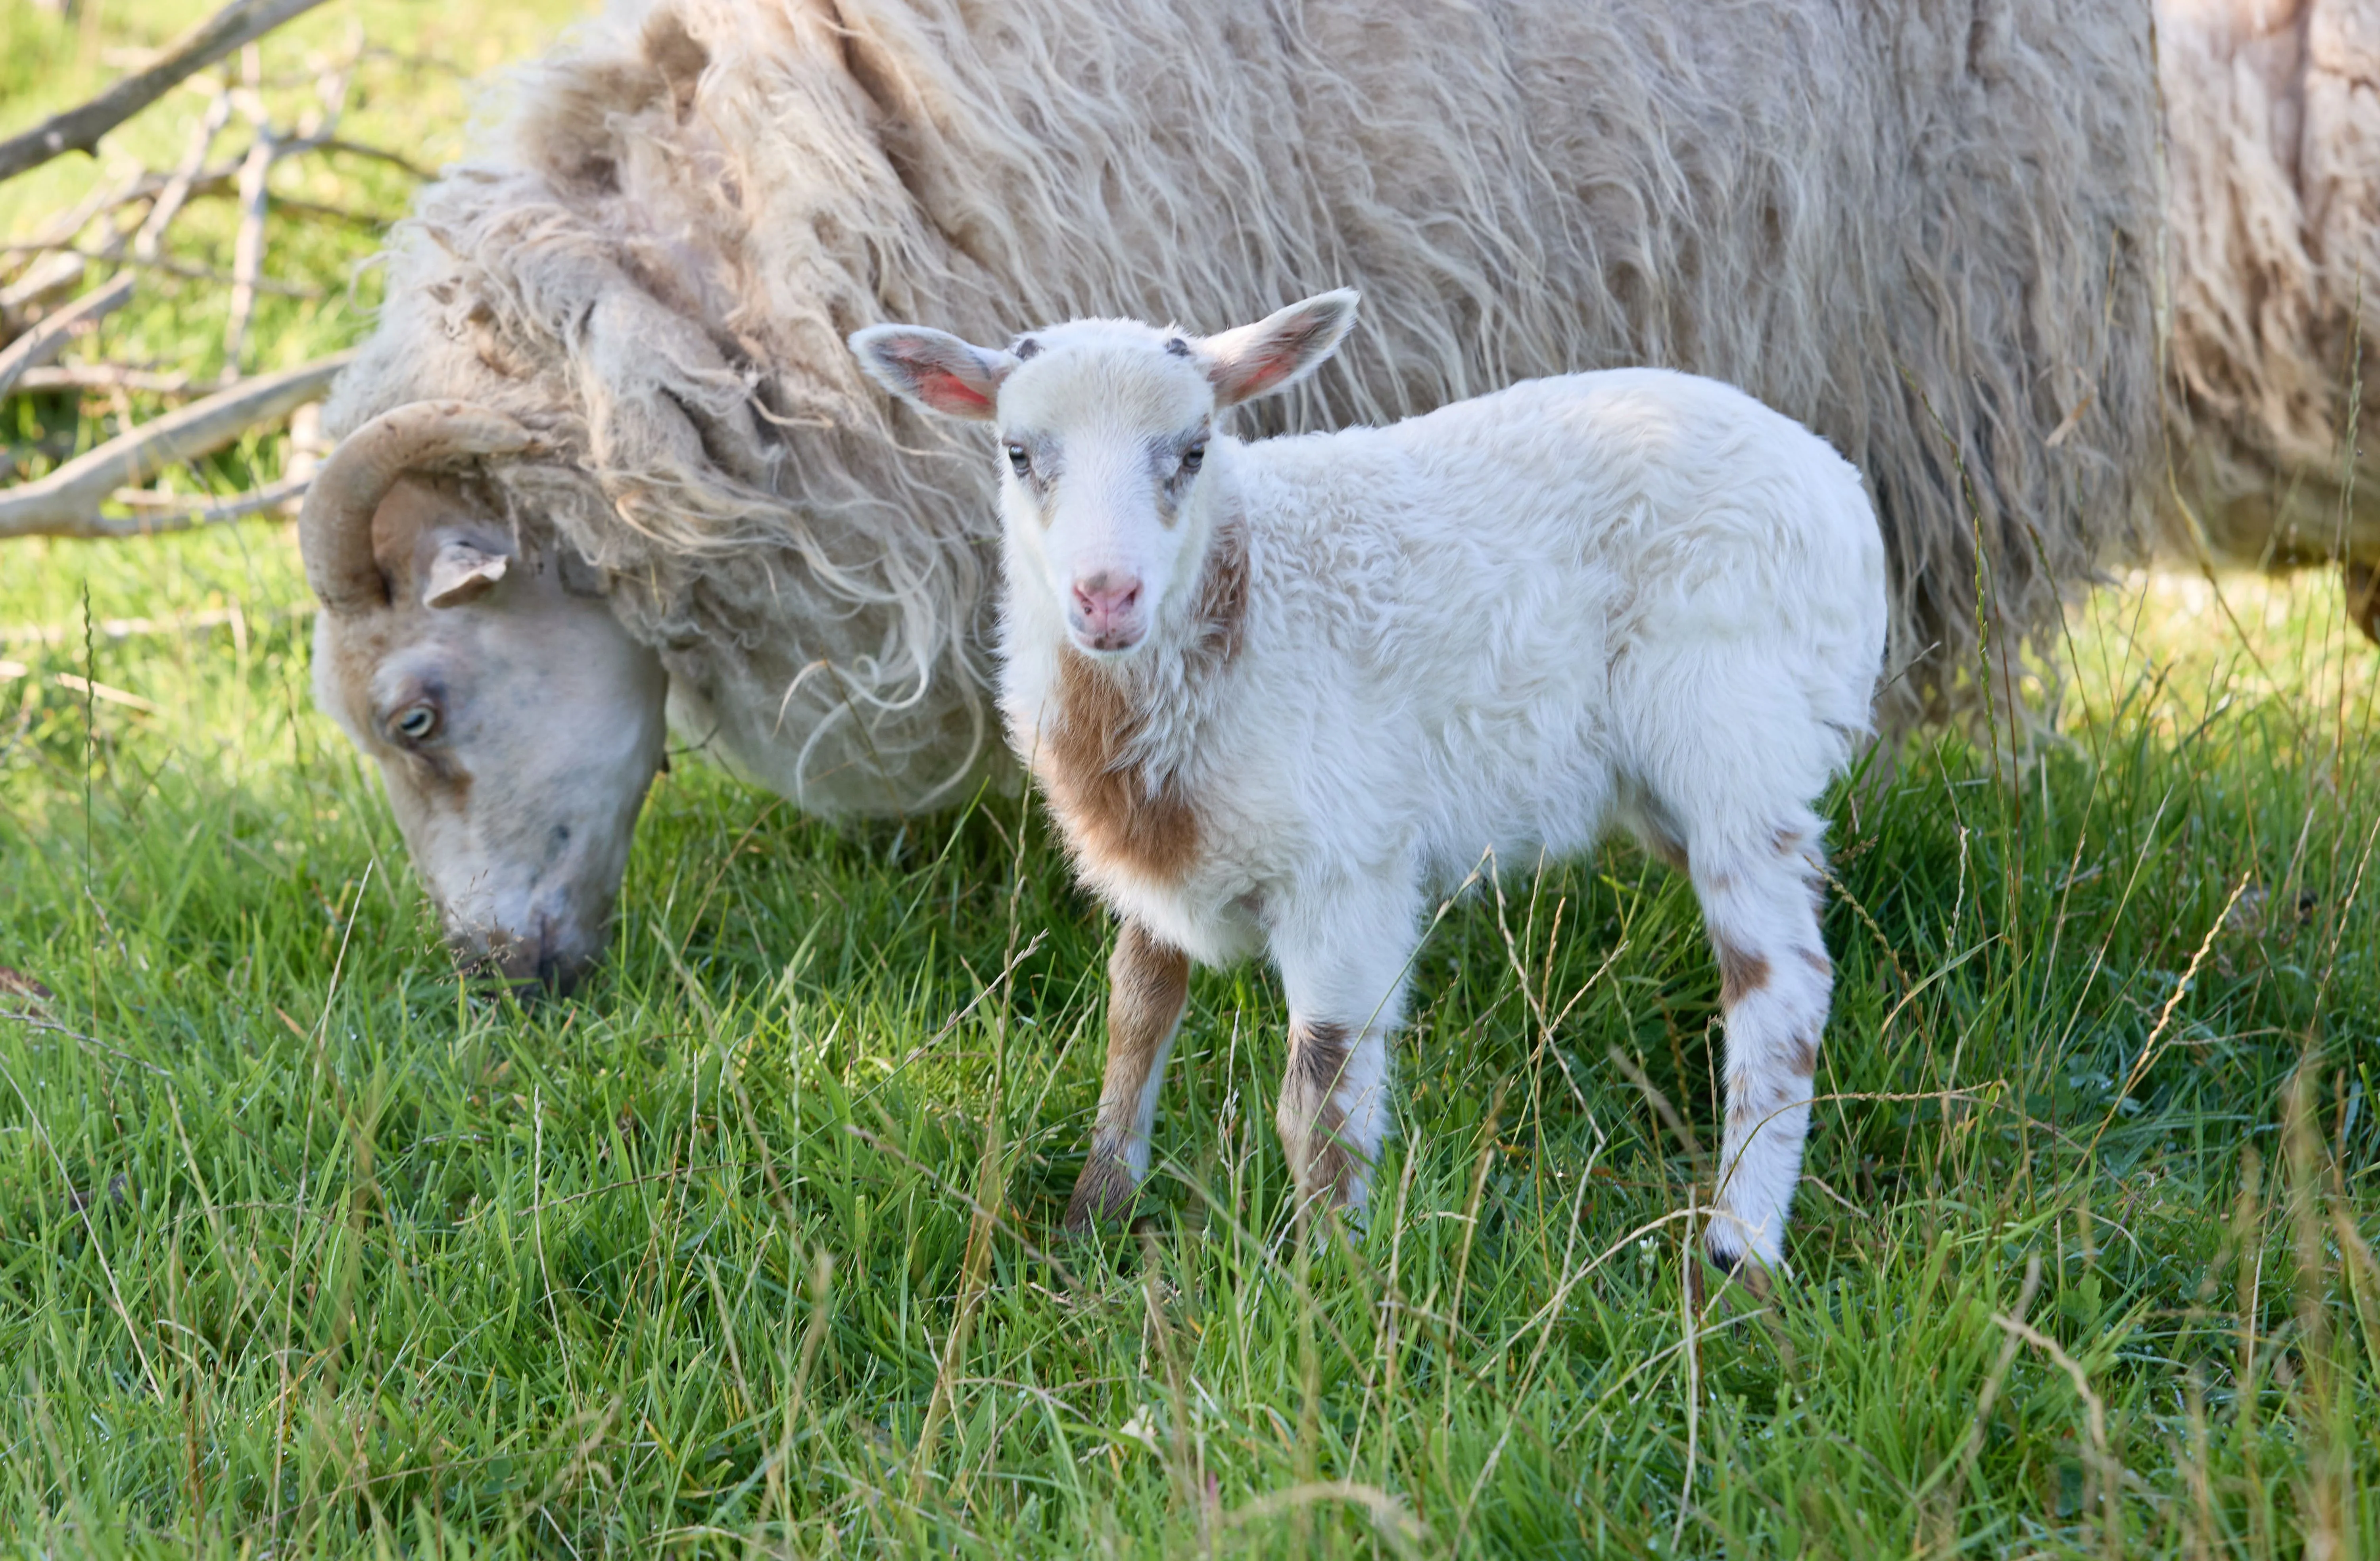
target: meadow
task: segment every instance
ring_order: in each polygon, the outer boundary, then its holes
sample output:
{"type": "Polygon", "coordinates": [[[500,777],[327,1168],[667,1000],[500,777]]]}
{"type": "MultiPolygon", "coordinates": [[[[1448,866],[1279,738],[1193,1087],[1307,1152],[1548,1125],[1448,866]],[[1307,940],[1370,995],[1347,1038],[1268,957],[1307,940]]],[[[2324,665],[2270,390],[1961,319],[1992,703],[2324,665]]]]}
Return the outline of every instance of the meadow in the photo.
{"type": "MultiPolygon", "coordinates": [[[[820,822],[683,755],[648,803],[606,965],[570,999],[526,1004],[456,976],[370,768],[310,703],[310,608],[289,526],[269,520],[128,542],[0,541],[0,1548],[30,1555],[2380,1555],[2380,883],[2379,653],[2346,624],[2336,575],[2129,575],[2081,599],[2063,651],[2033,678],[2044,728],[2004,764],[2010,716],[1880,748],[1835,794],[1827,935],[1840,973],[1786,1285],[1692,1305],[1685,1276],[1716,1125],[1718,975],[1683,882],[1625,845],[1576,864],[1491,863],[1424,945],[1377,1211],[1365,1229],[1301,1229],[1270,1122],[1285,1017],[1265,972],[1199,973],[1157,1128],[1158,1168],[1135,1226],[1076,1241],[1057,1229],[1099,1088],[1107,928],[1029,798],[997,795],[909,822],[820,822]]],[[[349,133],[434,163],[461,145],[472,76],[537,46],[571,9],[340,1],[267,42],[263,70],[367,37],[349,133]]],[[[249,367],[297,362],[368,327],[376,214],[402,210],[408,175],[328,159],[285,171],[285,194],[359,220],[288,219],[249,367]]],[[[82,19],[0,12],[1,132],[108,79],[107,52],[173,31],[178,6],[87,2],[82,19]]],[[[167,272],[103,330],[116,355],[219,369],[228,212],[197,210],[167,272]]],[[[49,395],[0,403],[15,472],[32,475],[144,405],[49,395]]],[[[0,228],[19,233],[91,175],[70,160],[0,188],[0,228]]],[[[176,478],[231,490],[279,466],[268,438],[176,478]]],[[[128,130],[169,161],[195,105],[170,100],[128,130]]]]}

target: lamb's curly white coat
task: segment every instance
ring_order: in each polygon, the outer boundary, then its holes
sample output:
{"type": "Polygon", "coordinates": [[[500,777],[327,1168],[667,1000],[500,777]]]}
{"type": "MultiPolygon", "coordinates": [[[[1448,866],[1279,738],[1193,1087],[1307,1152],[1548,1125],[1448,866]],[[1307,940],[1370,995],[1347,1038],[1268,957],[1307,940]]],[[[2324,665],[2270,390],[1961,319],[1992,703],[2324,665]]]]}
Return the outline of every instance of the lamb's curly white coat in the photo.
{"type": "MultiPolygon", "coordinates": [[[[1823,441],[1740,392],[1708,380],[1643,368],[1537,380],[1391,425],[1243,443],[1210,429],[1219,405],[1296,377],[1333,349],[1354,300],[1337,293],[1206,342],[1124,321],[1081,321],[1032,333],[1014,351],[972,350],[940,333],[881,326],[854,337],[864,362],[905,395],[992,420],[1011,452],[1001,491],[1005,552],[1000,696],[1013,746],[1045,779],[1083,877],[1152,940],[1212,964],[1265,953],[1280,967],[1292,1023],[1280,1124],[1293,1164],[1315,1189],[1359,1206],[1387,1122],[1387,1052],[1429,904],[1490,861],[1512,872],[1583,853],[1615,821],[1688,866],[1727,977],[1727,1124],[1710,1243],[1716,1255],[1779,1264],[1832,979],[1815,914],[1824,825],[1812,805],[1868,725],[1888,630],[1885,550],[1859,474],[1823,441]],[[1142,804],[1166,796],[1190,844],[1164,853],[1117,848],[1065,756],[1067,731],[1126,710],[1118,767],[1142,804]],[[1084,582],[1135,600],[1123,644],[1086,630],[1084,582]],[[990,399],[935,400],[932,362],[979,365],[990,399]],[[1234,366],[1269,366],[1250,384],[1234,366]]],[[[1159,1058],[1103,1110],[1089,1183],[1143,1168],[1159,1058]]]]}

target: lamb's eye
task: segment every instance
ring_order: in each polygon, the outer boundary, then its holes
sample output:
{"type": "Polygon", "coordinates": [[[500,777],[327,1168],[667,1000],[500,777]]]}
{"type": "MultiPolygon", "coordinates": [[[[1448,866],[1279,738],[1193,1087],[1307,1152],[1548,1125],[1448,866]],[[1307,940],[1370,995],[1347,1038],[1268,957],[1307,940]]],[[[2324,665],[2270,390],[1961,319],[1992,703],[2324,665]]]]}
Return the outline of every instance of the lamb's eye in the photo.
{"type": "Polygon", "coordinates": [[[1186,474],[1196,474],[1202,467],[1206,447],[1203,442],[1192,445],[1184,451],[1181,460],[1181,469],[1186,474]]]}
{"type": "Polygon", "coordinates": [[[441,723],[440,713],[434,705],[418,702],[399,712],[391,722],[391,729],[400,741],[409,744],[420,744],[436,734],[441,723]]]}
{"type": "Polygon", "coordinates": [[[1006,453],[1013,469],[1019,478],[1030,476],[1030,459],[1025,447],[1019,443],[1012,442],[1005,445],[1006,453]]]}

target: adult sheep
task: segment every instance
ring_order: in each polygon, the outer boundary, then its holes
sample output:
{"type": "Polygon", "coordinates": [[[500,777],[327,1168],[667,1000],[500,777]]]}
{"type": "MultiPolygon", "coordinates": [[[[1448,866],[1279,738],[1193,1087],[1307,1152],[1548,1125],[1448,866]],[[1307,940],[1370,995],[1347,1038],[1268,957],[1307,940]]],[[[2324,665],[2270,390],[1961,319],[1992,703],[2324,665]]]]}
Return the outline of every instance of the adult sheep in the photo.
{"type": "Polygon", "coordinates": [[[1209,328],[1329,284],[1360,286],[1372,307],[1341,357],[1249,431],[1392,418],[1531,375],[1628,363],[1666,364],[1735,382],[1822,432],[1868,476],[1887,530],[1895,604],[1886,720],[1941,713],[1972,690],[1981,578],[2001,643],[2053,624],[2062,591],[2143,534],[2159,418],[2152,315],[2157,146],[2148,15],[2121,3],[1912,0],[1885,14],[1808,0],[1746,0],[1717,13],[1664,0],[657,0],[599,25],[528,72],[495,148],[428,187],[394,248],[383,317],[329,409],[343,443],[320,475],[300,523],[309,575],[325,606],[316,640],[319,697],[380,765],[407,841],[460,953],[564,982],[599,950],[640,799],[662,756],[663,711],[755,780],[814,810],[901,812],[960,798],[991,761],[979,655],[993,502],[980,452],[867,385],[840,344],[852,329],[903,317],[983,336],[1003,320],[1127,312],[1209,328]]]}

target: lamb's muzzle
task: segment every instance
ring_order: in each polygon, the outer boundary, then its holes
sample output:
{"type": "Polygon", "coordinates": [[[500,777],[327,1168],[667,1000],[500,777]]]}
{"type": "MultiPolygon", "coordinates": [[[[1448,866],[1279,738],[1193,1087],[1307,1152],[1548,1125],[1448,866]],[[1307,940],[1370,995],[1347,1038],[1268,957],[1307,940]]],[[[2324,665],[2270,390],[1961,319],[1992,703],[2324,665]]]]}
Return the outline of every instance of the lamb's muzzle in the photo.
{"type": "Polygon", "coordinates": [[[1073,583],[1069,595],[1069,628],[1081,648],[1098,652],[1121,652],[1138,644],[1145,631],[1139,611],[1143,587],[1137,576],[1099,570],[1073,583]]]}

